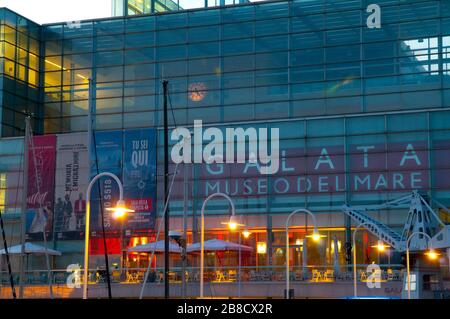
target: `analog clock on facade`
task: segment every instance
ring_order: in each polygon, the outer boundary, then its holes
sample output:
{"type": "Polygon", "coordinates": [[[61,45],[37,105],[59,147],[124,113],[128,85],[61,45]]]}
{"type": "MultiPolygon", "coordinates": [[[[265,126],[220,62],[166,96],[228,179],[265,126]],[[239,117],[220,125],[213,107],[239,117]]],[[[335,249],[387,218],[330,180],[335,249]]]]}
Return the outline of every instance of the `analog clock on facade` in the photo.
{"type": "Polygon", "coordinates": [[[205,84],[201,83],[193,83],[189,85],[189,93],[188,91],[189,97],[190,99],[195,102],[198,102],[203,100],[206,94],[206,88],[205,84]]]}

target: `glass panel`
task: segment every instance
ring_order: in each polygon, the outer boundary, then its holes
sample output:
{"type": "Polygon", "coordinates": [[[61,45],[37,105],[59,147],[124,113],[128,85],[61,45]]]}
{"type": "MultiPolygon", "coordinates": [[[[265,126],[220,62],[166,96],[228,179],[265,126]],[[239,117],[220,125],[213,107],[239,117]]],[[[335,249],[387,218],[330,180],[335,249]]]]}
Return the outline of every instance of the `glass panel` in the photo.
{"type": "Polygon", "coordinates": [[[154,44],[154,33],[152,32],[148,32],[144,33],[140,33],[126,34],[125,37],[125,48],[136,48],[153,46],[154,44]]]}

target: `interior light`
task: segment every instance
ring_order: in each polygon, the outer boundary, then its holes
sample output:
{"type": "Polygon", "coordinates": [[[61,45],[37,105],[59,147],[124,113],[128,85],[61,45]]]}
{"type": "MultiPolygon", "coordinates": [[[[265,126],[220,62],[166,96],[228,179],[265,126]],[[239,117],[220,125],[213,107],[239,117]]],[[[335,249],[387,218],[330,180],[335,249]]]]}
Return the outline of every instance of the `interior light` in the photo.
{"type": "Polygon", "coordinates": [[[248,229],[245,229],[242,233],[242,234],[246,239],[250,237],[251,233],[248,229]]]}
{"type": "Polygon", "coordinates": [[[267,250],[267,246],[265,242],[258,242],[257,245],[257,253],[260,254],[266,254],[267,250]]]}

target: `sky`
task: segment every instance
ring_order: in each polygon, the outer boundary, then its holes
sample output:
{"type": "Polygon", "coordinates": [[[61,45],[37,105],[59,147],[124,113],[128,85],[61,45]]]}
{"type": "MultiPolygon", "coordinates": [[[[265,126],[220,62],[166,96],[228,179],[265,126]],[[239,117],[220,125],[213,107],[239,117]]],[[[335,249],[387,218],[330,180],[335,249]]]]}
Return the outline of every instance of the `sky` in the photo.
{"type": "Polygon", "coordinates": [[[46,23],[70,21],[106,17],[111,16],[111,0],[0,0],[0,7],[6,7],[40,24],[46,23]]]}
{"type": "MultiPolygon", "coordinates": [[[[99,18],[110,17],[112,11],[111,4],[111,0],[0,0],[0,7],[6,7],[40,24],[56,22],[61,22],[99,18]]],[[[183,0],[182,8],[197,7],[205,0],[183,0]]],[[[260,0],[254,0],[251,2],[262,1],[260,0]]]]}

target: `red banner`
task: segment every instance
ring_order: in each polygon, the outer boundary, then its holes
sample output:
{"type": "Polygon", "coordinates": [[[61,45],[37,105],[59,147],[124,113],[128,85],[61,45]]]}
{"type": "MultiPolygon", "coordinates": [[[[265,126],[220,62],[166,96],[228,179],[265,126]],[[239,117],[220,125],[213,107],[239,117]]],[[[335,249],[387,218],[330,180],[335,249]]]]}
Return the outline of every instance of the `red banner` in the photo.
{"type": "Polygon", "coordinates": [[[29,164],[28,167],[28,195],[27,199],[28,217],[28,225],[27,229],[29,234],[38,233],[42,233],[43,226],[48,233],[52,230],[53,215],[54,189],[56,158],[56,135],[47,135],[45,136],[35,136],[30,144],[28,155],[29,164]]]}
{"type": "Polygon", "coordinates": [[[30,145],[28,157],[29,159],[28,182],[28,191],[27,208],[37,208],[43,205],[53,205],[54,197],[54,184],[55,176],[56,154],[56,135],[48,135],[46,136],[37,136],[33,137],[32,145],[30,145]]]}

